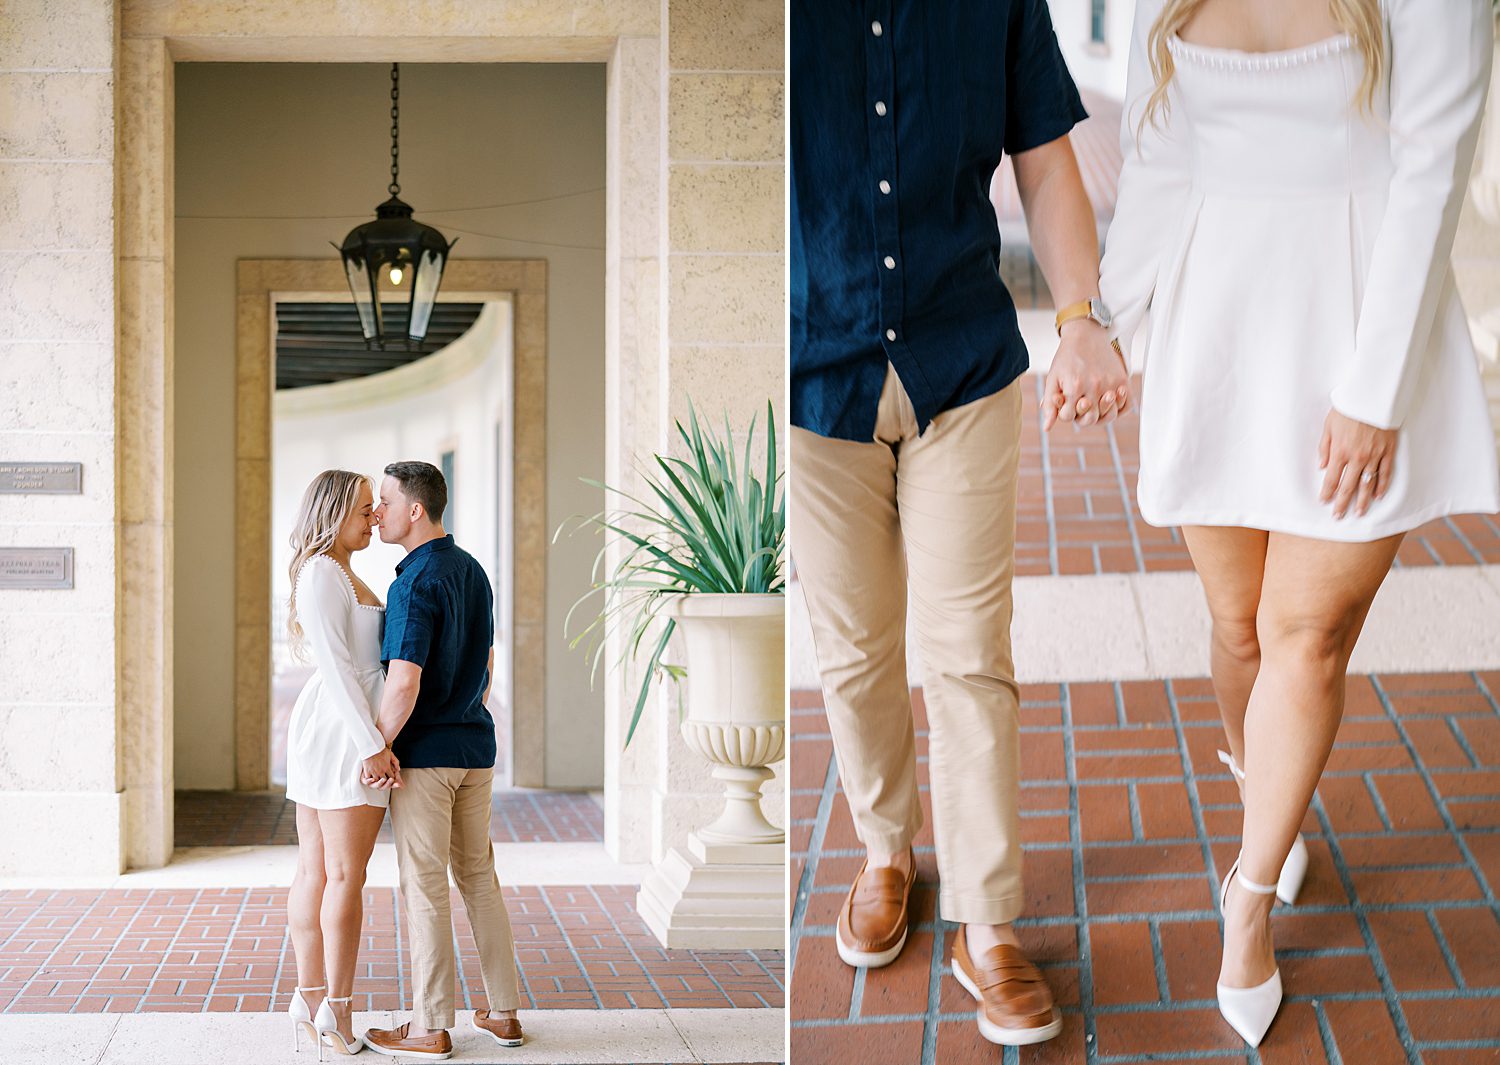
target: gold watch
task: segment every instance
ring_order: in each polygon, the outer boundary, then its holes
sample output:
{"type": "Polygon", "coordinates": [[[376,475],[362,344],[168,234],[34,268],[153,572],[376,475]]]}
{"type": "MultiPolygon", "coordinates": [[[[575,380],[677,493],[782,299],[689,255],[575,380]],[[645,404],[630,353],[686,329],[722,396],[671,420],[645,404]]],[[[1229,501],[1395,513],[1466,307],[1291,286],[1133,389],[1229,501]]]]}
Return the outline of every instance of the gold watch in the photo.
{"type": "Polygon", "coordinates": [[[1107,330],[1112,322],[1112,314],[1099,298],[1089,298],[1063,307],[1056,314],[1055,326],[1060,337],[1063,325],[1071,321],[1084,318],[1092,320],[1107,330]]]}

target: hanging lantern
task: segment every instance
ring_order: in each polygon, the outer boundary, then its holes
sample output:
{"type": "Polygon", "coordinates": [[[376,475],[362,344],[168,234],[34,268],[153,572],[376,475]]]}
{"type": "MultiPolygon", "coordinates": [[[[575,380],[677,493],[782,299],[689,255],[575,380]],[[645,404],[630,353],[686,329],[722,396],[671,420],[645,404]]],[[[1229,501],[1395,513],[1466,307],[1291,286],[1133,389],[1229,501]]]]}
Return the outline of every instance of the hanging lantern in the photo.
{"type": "Polygon", "coordinates": [[[443,271],[453,245],[437,229],[413,220],[413,209],[399,198],[399,144],[399,65],[393,63],[391,73],[391,166],[390,199],[376,207],[376,219],[354,228],[338,246],[367,347],[384,345],[398,335],[408,348],[424,340],[443,271]],[[382,284],[389,284],[388,294],[397,296],[405,290],[409,314],[404,335],[391,333],[384,320],[381,298],[382,284]]]}

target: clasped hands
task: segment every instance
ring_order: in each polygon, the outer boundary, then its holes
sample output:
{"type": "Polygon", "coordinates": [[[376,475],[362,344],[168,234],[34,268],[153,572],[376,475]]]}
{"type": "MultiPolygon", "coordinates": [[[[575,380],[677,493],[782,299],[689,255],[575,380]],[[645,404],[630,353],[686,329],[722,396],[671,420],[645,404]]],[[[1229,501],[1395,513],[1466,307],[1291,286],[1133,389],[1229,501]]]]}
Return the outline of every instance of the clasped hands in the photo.
{"type": "Polygon", "coordinates": [[[402,787],[399,762],[388,745],[374,755],[364,759],[361,780],[364,785],[381,790],[402,787]]]}
{"type": "Polygon", "coordinates": [[[1044,432],[1050,430],[1058,421],[1071,422],[1080,427],[1108,423],[1131,408],[1132,399],[1128,372],[1123,357],[1102,328],[1084,319],[1064,325],[1058,349],[1046,376],[1041,406],[1044,432]]]}

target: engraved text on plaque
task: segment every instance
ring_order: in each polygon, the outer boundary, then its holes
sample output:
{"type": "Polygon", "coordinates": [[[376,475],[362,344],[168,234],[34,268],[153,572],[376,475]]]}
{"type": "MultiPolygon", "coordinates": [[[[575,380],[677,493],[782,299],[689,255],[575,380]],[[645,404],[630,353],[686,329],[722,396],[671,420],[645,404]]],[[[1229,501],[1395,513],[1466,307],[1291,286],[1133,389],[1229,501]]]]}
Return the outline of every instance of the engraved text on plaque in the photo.
{"type": "Polygon", "coordinates": [[[70,589],[74,587],[74,549],[70,547],[0,547],[0,590],[13,589],[70,589]]]}
{"type": "Polygon", "coordinates": [[[2,461],[0,465],[0,494],[29,493],[56,494],[81,494],[81,463],[71,462],[18,462],[2,461]]]}

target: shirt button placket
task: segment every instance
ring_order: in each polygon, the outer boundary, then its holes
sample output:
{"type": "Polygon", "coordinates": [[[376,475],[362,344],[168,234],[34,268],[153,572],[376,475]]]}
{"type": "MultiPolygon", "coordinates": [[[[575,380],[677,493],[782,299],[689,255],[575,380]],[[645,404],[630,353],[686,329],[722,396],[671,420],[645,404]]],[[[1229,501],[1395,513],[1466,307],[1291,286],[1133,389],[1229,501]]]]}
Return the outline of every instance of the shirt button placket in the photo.
{"type": "Polygon", "coordinates": [[[898,340],[898,327],[903,317],[903,284],[895,253],[900,243],[899,206],[891,193],[897,155],[895,125],[890,116],[890,101],[894,94],[894,63],[893,46],[886,34],[889,0],[874,0],[867,8],[871,16],[867,66],[868,88],[875,118],[869,125],[871,144],[870,156],[879,173],[883,170],[888,176],[879,178],[875,215],[877,247],[881,249],[880,310],[882,333],[887,346],[887,354],[899,362],[904,362],[905,350],[892,348],[898,340]]]}

